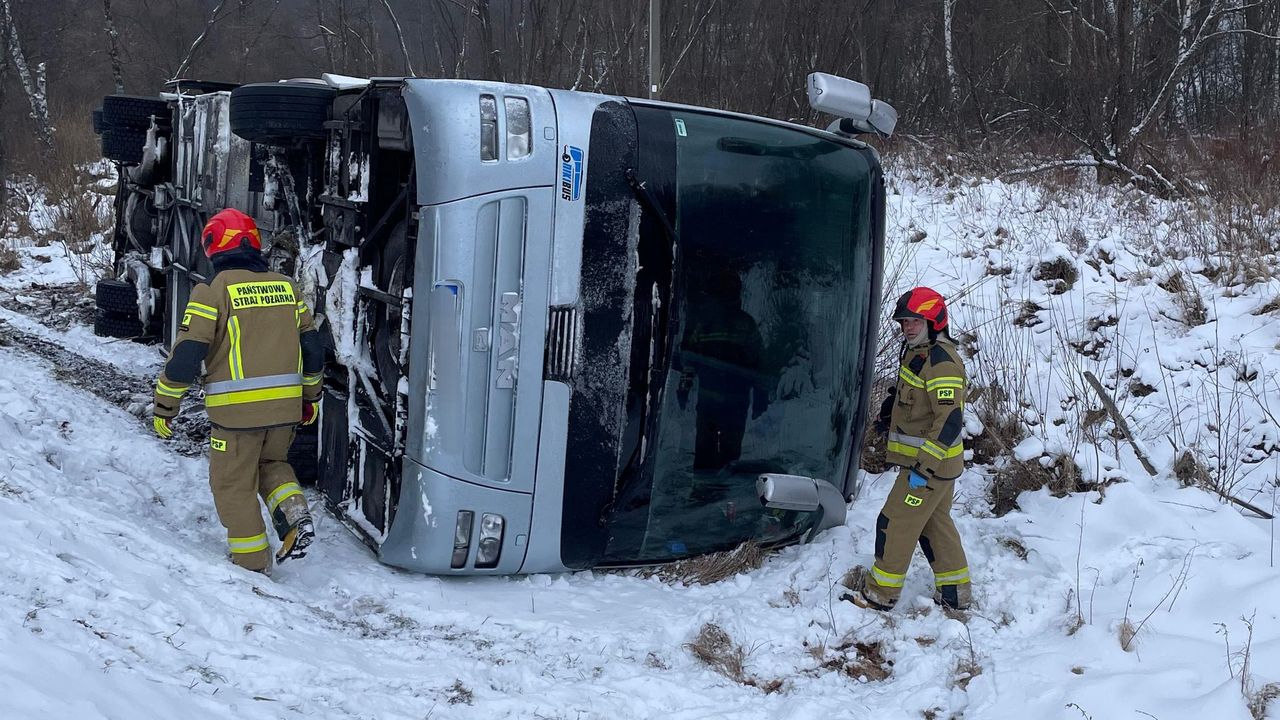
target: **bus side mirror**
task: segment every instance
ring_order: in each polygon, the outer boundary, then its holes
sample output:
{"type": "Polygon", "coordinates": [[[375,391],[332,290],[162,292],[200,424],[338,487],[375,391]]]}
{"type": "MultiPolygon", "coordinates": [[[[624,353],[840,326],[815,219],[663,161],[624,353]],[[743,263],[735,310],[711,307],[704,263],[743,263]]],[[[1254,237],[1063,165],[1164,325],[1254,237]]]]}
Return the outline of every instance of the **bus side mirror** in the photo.
{"type": "Polygon", "coordinates": [[[820,506],[820,499],[816,482],[813,478],[794,475],[767,473],[759,476],[756,483],[757,493],[763,506],[769,508],[785,510],[814,511],[820,506]]]}
{"type": "Polygon", "coordinates": [[[813,109],[834,115],[841,118],[828,129],[845,134],[876,133],[886,137],[892,135],[897,123],[897,111],[890,105],[872,98],[870,90],[865,84],[825,73],[814,72],[809,75],[807,81],[808,100],[813,109]]]}
{"type": "Polygon", "coordinates": [[[846,519],[847,505],[839,491],[828,482],[804,476],[770,473],[758,475],[756,483],[757,494],[763,507],[772,509],[816,512],[817,516],[814,525],[804,539],[807,543],[818,533],[828,528],[843,525],[846,519]]]}

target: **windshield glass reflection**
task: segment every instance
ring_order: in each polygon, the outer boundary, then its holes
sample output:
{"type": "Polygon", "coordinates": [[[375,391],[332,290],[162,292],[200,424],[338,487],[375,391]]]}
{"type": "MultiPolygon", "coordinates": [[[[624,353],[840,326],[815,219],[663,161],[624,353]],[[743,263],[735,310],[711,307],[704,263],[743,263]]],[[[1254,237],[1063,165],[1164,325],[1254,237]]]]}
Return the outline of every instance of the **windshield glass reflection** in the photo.
{"type": "Polygon", "coordinates": [[[864,351],[872,266],[868,161],[854,149],[795,130],[742,119],[674,112],[672,126],[676,136],[676,227],[680,242],[672,321],[675,325],[674,346],[664,385],[650,472],[638,473],[614,504],[606,562],[651,562],[730,548],[747,539],[768,543],[792,539],[810,527],[813,514],[762,509],[755,494],[755,479],[763,471],[803,475],[835,481],[844,473],[864,351]]]}

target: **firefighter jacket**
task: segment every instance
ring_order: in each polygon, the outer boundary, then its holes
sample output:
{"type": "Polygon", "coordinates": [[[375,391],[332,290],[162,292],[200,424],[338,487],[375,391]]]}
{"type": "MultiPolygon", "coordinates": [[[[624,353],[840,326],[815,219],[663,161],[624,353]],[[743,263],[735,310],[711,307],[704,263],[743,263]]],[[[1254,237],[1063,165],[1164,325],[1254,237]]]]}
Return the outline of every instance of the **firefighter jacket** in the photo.
{"type": "Polygon", "coordinates": [[[301,422],[303,403],[318,401],[322,387],[323,349],[310,312],[293,282],[280,273],[235,267],[219,271],[209,283],[194,287],[167,361],[155,389],[155,416],[171,418],[177,415],[181,399],[198,376],[203,378],[206,409],[212,424],[223,429],[242,430],[295,424],[301,422]]]}
{"type": "Polygon", "coordinates": [[[965,368],[952,341],[944,334],[921,346],[905,348],[900,359],[899,375],[895,390],[896,397],[891,413],[886,459],[890,463],[917,470],[928,479],[947,480],[956,478],[963,472],[964,448],[961,439],[965,385],[965,368]]]}

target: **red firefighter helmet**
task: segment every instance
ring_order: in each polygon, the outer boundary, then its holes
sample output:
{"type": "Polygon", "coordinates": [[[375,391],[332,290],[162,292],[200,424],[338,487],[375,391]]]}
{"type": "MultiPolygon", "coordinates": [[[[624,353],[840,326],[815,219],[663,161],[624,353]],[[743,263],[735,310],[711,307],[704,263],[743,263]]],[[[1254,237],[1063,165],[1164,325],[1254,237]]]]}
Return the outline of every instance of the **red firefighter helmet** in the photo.
{"type": "Polygon", "coordinates": [[[938,292],[926,287],[917,287],[904,294],[898,299],[893,316],[894,320],[910,318],[917,318],[925,320],[930,330],[936,333],[946,328],[948,321],[947,311],[944,298],[938,292]]]}
{"type": "Polygon", "coordinates": [[[259,232],[253,219],[235,208],[228,208],[214,214],[203,229],[201,243],[207,257],[211,257],[219,253],[236,250],[246,245],[260,251],[262,246],[259,232]]]}

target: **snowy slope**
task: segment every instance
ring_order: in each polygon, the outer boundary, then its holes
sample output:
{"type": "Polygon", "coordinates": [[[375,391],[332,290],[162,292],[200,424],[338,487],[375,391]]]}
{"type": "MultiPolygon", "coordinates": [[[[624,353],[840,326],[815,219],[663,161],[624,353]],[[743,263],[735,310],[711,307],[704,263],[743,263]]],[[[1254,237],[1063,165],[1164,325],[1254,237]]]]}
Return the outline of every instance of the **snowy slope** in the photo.
{"type": "MultiPolygon", "coordinates": [[[[994,518],[984,489],[998,467],[976,466],[960,480],[956,513],[970,556],[979,607],[963,623],[933,608],[929,572],[918,556],[898,610],[883,616],[837,600],[837,582],[850,567],[871,562],[874,519],[892,476],[870,477],[845,526],[772,556],[761,569],[709,586],[683,587],[623,572],[448,581],[384,568],[342,526],[320,513],[317,549],[301,563],[279,567],[272,581],[228,564],[201,460],[178,456],[135,416],[57,376],[57,368],[19,345],[0,346],[0,718],[650,718],[1072,718],[1251,718],[1246,696],[1280,680],[1280,575],[1274,566],[1274,528],[1172,478],[1170,436],[1242,468],[1236,491],[1274,509],[1274,425],[1260,409],[1277,409],[1274,311],[1253,315],[1280,292],[1275,280],[1231,289],[1190,274],[1214,320],[1194,327],[1148,309],[1169,301],[1159,283],[1164,264],[1188,261],[1150,252],[1179,242],[1175,228],[1135,214],[1122,195],[1050,196],[1034,186],[987,183],[948,188],[902,176],[891,199],[895,293],[922,279],[948,294],[968,293],[953,312],[958,329],[978,329],[972,369],[984,381],[1001,380],[1025,394],[1030,436],[1018,449],[1023,458],[1069,452],[1090,481],[1115,480],[1104,489],[1055,498],[1046,491],[1024,494],[1016,511],[994,518]],[[1079,418],[1093,406],[1076,375],[1089,368],[1112,390],[1160,472],[1150,479],[1127,447],[1109,438],[1107,421],[1085,428],[1079,418]],[[741,649],[741,671],[719,672],[697,659],[689,646],[709,622],[741,649]],[[1035,275],[1038,262],[1063,255],[1081,272],[1071,289],[1054,296],[1035,275]],[[1236,386],[1235,373],[1244,357],[1257,370],[1254,393],[1236,386]],[[1030,328],[1010,323],[1028,301],[1042,307],[1030,328]],[[1159,390],[1140,399],[1126,393],[1132,376],[1159,390]],[[1237,426],[1221,425],[1223,393],[1236,406],[1237,426]],[[1104,343],[1096,358],[1080,356],[1069,342],[1104,343]],[[1137,630],[1127,651],[1120,646],[1126,616],[1137,630]],[[1104,313],[1117,322],[1085,331],[1089,320],[1104,313]],[[1262,461],[1239,464],[1250,451],[1262,461]]],[[[156,371],[155,349],[101,344],[82,326],[46,327],[14,305],[42,267],[40,283],[70,282],[70,270],[29,259],[20,273],[0,279],[0,332],[13,327],[145,379],[156,371]]]]}

